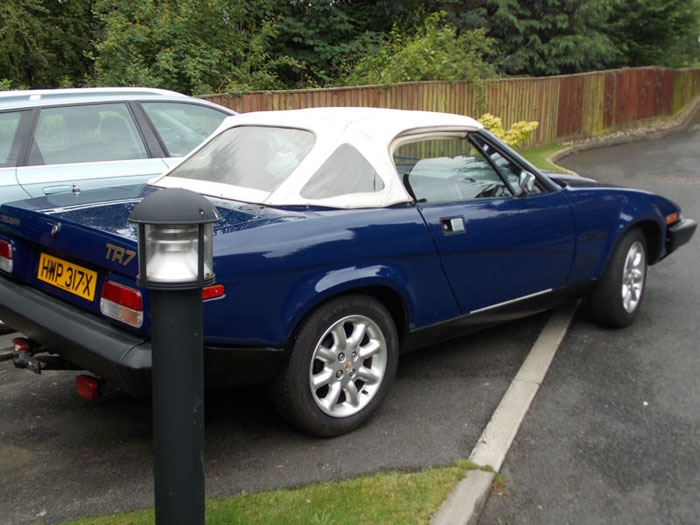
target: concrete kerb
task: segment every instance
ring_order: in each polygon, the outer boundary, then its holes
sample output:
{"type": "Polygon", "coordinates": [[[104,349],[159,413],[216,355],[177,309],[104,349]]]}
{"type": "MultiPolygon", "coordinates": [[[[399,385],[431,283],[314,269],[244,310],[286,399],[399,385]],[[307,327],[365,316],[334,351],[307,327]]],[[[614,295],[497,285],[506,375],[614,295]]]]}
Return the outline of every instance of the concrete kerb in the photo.
{"type": "Polygon", "coordinates": [[[496,472],[500,470],[510,447],[527,412],[544,378],[558,348],[565,335],[579,303],[575,302],[560,307],[554,311],[500,402],[468,459],[474,463],[483,467],[489,467],[494,470],[469,470],[453,491],[443,503],[431,520],[432,525],[472,524],[476,523],[489,495],[496,472]]]}
{"type": "MultiPolygon", "coordinates": [[[[700,96],[698,96],[680,112],[669,120],[649,126],[621,131],[611,134],[572,142],[568,147],[558,151],[547,157],[547,161],[557,165],[559,160],[576,153],[595,148],[610,146],[644,140],[652,140],[659,139],[686,129],[700,111],[700,96]]],[[[577,174],[559,166],[569,173],[577,174]]]]}

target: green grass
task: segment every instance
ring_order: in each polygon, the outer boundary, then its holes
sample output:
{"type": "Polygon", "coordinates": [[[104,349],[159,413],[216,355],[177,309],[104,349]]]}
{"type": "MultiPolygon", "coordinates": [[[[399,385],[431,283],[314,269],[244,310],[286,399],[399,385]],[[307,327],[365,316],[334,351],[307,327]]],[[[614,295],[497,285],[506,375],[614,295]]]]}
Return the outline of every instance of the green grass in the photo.
{"type": "Polygon", "coordinates": [[[519,151],[520,154],[537,167],[541,169],[551,171],[557,173],[565,173],[567,172],[558,166],[547,161],[547,158],[551,155],[565,148],[566,146],[562,144],[553,144],[545,146],[519,151]]]}
{"type": "MultiPolygon", "coordinates": [[[[330,482],[310,485],[296,489],[280,489],[251,494],[242,493],[230,498],[206,501],[206,524],[286,524],[290,523],[321,524],[331,523],[336,524],[362,523],[385,524],[399,523],[404,524],[428,523],[443,501],[464,476],[466,471],[480,468],[469,460],[459,460],[453,466],[427,469],[419,472],[387,472],[335,482],[330,482]]],[[[154,522],[153,508],[141,511],[98,518],[84,519],[70,523],[77,525],[133,525],[150,524],[154,522]]]]}

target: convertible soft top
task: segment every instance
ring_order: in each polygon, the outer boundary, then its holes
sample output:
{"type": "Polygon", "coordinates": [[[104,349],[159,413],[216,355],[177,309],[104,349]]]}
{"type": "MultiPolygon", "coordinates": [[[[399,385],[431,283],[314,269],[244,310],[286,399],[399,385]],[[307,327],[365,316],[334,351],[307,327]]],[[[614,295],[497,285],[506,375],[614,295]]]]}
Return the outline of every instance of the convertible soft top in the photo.
{"type": "Polygon", "coordinates": [[[444,113],[373,108],[313,108],[300,110],[253,112],[226,119],[214,134],[175,169],[149,184],[161,187],[180,187],[217,197],[269,205],[302,205],[350,208],[384,207],[412,200],[397,172],[392,159],[392,147],[398,137],[420,135],[427,132],[464,133],[481,130],[483,126],[474,119],[464,116],[444,113]],[[213,157],[236,155],[235,148],[219,150],[206,165],[201,160],[212,142],[233,129],[249,134],[255,133],[241,128],[283,128],[308,131],[312,144],[289,173],[285,173],[270,187],[261,188],[222,182],[221,175],[211,176],[193,174],[197,169],[202,174],[216,161],[213,157]],[[371,169],[377,180],[369,192],[366,188],[359,190],[345,179],[357,176],[366,162],[365,172],[371,169]],[[318,188],[347,186],[349,190],[338,194],[318,188]],[[189,170],[190,176],[183,176],[184,170],[189,170]],[[316,178],[309,187],[310,181],[318,174],[316,178]]]}

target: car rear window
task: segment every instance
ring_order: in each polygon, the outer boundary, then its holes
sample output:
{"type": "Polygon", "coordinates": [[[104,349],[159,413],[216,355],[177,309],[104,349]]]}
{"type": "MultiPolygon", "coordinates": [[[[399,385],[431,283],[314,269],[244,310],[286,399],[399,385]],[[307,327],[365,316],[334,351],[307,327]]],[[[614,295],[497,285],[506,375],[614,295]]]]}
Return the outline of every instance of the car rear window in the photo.
{"type": "Polygon", "coordinates": [[[295,169],[311,149],[314,141],[314,135],[308,131],[290,128],[251,126],[239,126],[227,130],[217,136],[172,171],[168,176],[214,182],[271,192],[295,169]]]}
{"type": "Polygon", "coordinates": [[[219,126],[227,114],[219,110],[196,104],[180,102],[143,102],[142,106],[156,128],[171,156],[184,156],[197,146],[219,126]]]}
{"type": "Polygon", "coordinates": [[[11,156],[12,146],[18,129],[21,116],[21,112],[8,112],[6,113],[0,113],[0,167],[15,165],[16,159],[12,159],[11,156]]]}

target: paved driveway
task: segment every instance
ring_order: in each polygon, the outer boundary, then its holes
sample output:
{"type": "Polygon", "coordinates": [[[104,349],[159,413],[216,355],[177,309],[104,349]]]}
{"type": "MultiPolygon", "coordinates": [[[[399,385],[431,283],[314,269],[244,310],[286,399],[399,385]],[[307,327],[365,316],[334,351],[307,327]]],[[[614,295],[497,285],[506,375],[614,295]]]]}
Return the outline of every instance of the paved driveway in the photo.
{"type": "MultiPolygon", "coordinates": [[[[508,481],[505,490],[491,494],[480,520],[481,525],[504,523],[698,523],[700,519],[700,342],[700,238],[696,237],[673,256],[649,269],[644,305],[634,325],[622,330],[603,329],[591,323],[579,312],[509,453],[503,471],[508,481]]],[[[700,220],[700,129],[651,142],[644,142],[599,149],[569,157],[563,163],[572,170],[609,182],[646,189],[666,195],[680,204],[688,216],[700,220]]]]}
{"type": "MultiPolygon", "coordinates": [[[[417,469],[432,465],[447,465],[459,458],[467,457],[547,318],[540,316],[402,357],[395,387],[375,419],[368,425],[346,436],[328,440],[315,439],[298,432],[283,422],[267,403],[265,389],[250,389],[208,393],[206,401],[206,435],[205,468],[207,497],[212,497],[353,476],[385,469],[417,469]]],[[[151,419],[150,402],[129,397],[110,389],[98,404],[87,403],[73,391],[74,372],[50,372],[37,376],[2,362],[0,374],[0,523],[54,522],[74,517],[102,515],[152,506],[151,419]]]]}

